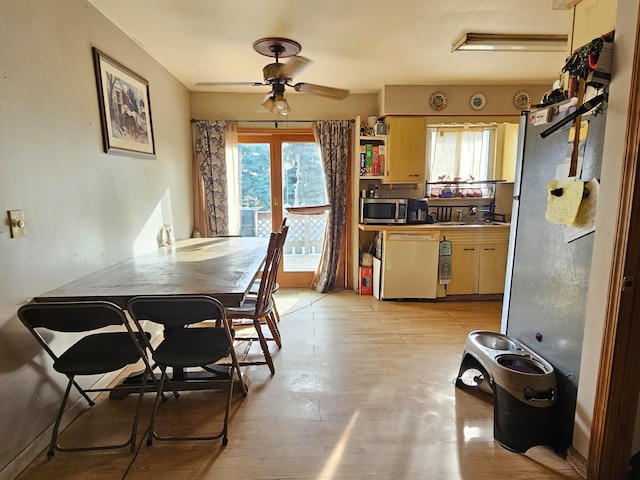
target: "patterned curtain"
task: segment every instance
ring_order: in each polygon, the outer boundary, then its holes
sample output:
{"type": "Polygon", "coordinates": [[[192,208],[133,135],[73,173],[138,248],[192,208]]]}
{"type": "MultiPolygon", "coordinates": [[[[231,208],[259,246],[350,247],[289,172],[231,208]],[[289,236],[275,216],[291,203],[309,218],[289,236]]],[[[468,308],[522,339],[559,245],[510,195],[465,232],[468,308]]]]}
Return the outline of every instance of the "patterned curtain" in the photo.
{"type": "Polygon", "coordinates": [[[328,216],[320,263],[312,285],[318,292],[323,293],[331,290],[334,286],[340,262],[341,245],[344,243],[346,212],[347,186],[347,171],[349,163],[350,152],[349,145],[351,122],[347,121],[321,121],[315,122],[313,128],[316,141],[319,146],[325,174],[328,200],[331,207],[328,216]]]}
{"type": "Polygon", "coordinates": [[[228,234],[228,208],[226,154],[226,121],[212,121],[198,120],[193,122],[194,130],[194,166],[201,179],[194,187],[194,216],[196,223],[194,230],[194,235],[215,236],[228,234]]]}

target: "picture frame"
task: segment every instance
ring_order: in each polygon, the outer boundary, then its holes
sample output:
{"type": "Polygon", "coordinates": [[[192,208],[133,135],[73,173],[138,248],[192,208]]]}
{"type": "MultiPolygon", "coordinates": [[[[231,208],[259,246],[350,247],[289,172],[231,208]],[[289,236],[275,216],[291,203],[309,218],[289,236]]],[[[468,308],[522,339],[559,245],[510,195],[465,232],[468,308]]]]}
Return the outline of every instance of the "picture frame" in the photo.
{"type": "Polygon", "coordinates": [[[93,46],[93,55],[99,102],[104,151],[106,153],[153,159],[156,157],[151,114],[149,87],[148,81],[93,46]]]}

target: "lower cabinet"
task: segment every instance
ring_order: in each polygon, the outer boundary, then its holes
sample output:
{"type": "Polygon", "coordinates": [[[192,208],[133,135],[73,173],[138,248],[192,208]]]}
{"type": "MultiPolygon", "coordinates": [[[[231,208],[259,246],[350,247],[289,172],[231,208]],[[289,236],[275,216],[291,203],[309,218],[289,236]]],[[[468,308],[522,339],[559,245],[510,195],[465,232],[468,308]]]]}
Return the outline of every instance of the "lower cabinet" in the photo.
{"type": "Polygon", "coordinates": [[[472,244],[452,242],[452,268],[451,283],[447,285],[446,291],[447,295],[484,294],[503,294],[504,286],[506,272],[507,254],[508,245],[504,243],[472,244]]]}
{"type": "Polygon", "coordinates": [[[478,294],[479,264],[479,245],[475,244],[470,244],[458,243],[452,242],[451,271],[451,283],[447,284],[446,291],[447,295],[460,294],[478,294]]]}
{"type": "Polygon", "coordinates": [[[505,280],[506,274],[508,244],[485,244],[479,246],[480,250],[479,267],[478,294],[500,294],[504,293],[505,280]]]}

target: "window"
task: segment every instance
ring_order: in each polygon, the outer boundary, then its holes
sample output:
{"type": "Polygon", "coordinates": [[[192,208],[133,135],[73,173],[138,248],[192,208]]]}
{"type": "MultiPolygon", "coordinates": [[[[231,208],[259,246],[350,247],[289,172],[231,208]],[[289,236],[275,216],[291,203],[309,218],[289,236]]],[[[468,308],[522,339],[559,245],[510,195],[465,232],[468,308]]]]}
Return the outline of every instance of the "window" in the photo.
{"type": "Polygon", "coordinates": [[[429,150],[428,177],[431,182],[443,180],[486,180],[493,179],[496,137],[496,125],[441,125],[428,127],[428,144],[429,150]]]}

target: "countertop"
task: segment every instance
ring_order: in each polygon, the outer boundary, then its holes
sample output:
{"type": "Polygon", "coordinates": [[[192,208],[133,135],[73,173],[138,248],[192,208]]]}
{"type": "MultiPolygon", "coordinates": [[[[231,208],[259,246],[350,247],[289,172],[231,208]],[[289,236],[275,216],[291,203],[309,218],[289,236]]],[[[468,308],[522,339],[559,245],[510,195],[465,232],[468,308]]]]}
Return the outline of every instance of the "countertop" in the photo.
{"type": "Polygon", "coordinates": [[[441,222],[443,223],[425,224],[359,224],[358,227],[361,231],[443,231],[465,231],[486,229],[495,230],[510,229],[510,223],[506,222],[477,222],[471,223],[449,222],[441,222]]]}

